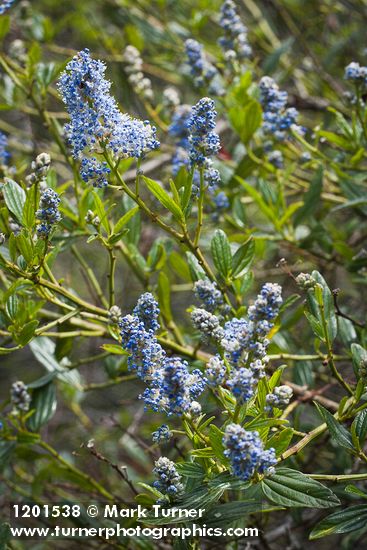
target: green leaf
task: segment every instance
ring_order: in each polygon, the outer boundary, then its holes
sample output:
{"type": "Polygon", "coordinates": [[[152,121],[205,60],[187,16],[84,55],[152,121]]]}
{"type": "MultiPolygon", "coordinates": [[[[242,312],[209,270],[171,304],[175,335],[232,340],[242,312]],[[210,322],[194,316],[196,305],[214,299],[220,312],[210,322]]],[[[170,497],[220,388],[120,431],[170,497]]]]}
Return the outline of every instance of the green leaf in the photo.
{"type": "Polygon", "coordinates": [[[32,396],[32,400],[30,405],[30,409],[35,409],[34,414],[29,418],[28,423],[30,430],[37,432],[55,413],[57,405],[55,384],[52,381],[47,384],[34,390],[32,396]]]}
{"type": "Polygon", "coordinates": [[[244,144],[248,143],[261,123],[262,121],[262,110],[259,103],[255,100],[250,100],[242,111],[241,113],[238,108],[234,108],[237,113],[233,112],[232,123],[236,118],[240,120],[240,127],[237,123],[235,128],[238,132],[241,140],[244,144]]]}
{"type": "Polygon", "coordinates": [[[345,487],[345,492],[349,494],[354,494],[364,499],[367,499],[367,493],[366,493],[355,486],[350,484],[345,487]]]}
{"type": "Polygon", "coordinates": [[[367,505],[360,505],[350,506],[349,508],[333,513],[325,518],[314,527],[310,534],[310,540],[314,540],[333,534],[345,533],[357,530],[357,529],[366,528],[367,520],[367,505]]]}
{"type": "Polygon", "coordinates": [[[33,337],[36,329],[40,321],[36,320],[32,320],[28,322],[22,327],[22,328],[20,332],[17,336],[17,341],[21,346],[25,346],[33,337]]]}
{"type": "Polygon", "coordinates": [[[317,209],[320,199],[322,191],[323,183],[323,169],[320,165],[312,181],[308,190],[304,196],[303,206],[298,210],[293,220],[295,226],[299,225],[302,221],[314,215],[317,209]]]}
{"type": "Polygon", "coordinates": [[[5,309],[8,316],[12,321],[16,320],[19,309],[19,300],[16,294],[12,294],[8,299],[6,302],[6,306],[5,309]]]}
{"type": "Polygon", "coordinates": [[[168,277],[162,270],[158,277],[158,291],[159,303],[161,311],[164,317],[168,322],[172,320],[171,302],[170,291],[170,283],[168,277]]]}
{"type": "Polygon", "coordinates": [[[363,447],[366,439],[367,433],[367,410],[361,410],[356,416],[352,424],[352,429],[355,433],[358,438],[361,447],[363,447]]]}
{"type": "Polygon", "coordinates": [[[228,464],[228,460],[224,454],[224,446],[222,441],[224,433],[215,425],[211,423],[209,430],[209,437],[211,445],[214,451],[216,456],[221,459],[222,462],[227,462],[228,464]]]}
{"type": "Polygon", "coordinates": [[[211,242],[211,250],[213,258],[214,263],[219,273],[226,279],[231,271],[232,265],[232,261],[231,250],[229,242],[227,237],[223,230],[217,229],[215,232],[211,242]]]}
{"type": "Polygon", "coordinates": [[[30,230],[34,227],[36,218],[35,217],[37,206],[35,200],[35,194],[38,198],[38,192],[37,187],[32,186],[28,192],[26,198],[23,211],[22,222],[25,227],[30,230]]]}
{"type": "Polygon", "coordinates": [[[236,178],[245,189],[250,196],[252,197],[268,220],[270,220],[276,229],[279,230],[280,228],[279,221],[276,214],[271,207],[267,205],[265,201],[259,192],[253,187],[246,182],[240,177],[236,176],[236,178]]]}
{"type": "MultiPolygon", "coordinates": [[[[9,543],[11,539],[11,533],[10,526],[8,523],[4,523],[0,525],[0,550],[5,550],[9,548],[7,543],[9,543]]],[[[0,17],[0,21],[1,23],[1,19],[0,17]]]]}
{"type": "Polygon", "coordinates": [[[17,444],[13,441],[8,441],[2,440],[4,441],[0,441],[0,472],[5,467],[13,452],[17,444]]]}
{"type": "Polygon", "coordinates": [[[348,151],[354,151],[356,147],[352,144],[350,140],[345,137],[341,136],[329,131],[319,130],[319,135],[327,139],[327,141],[331,143],[336,145],[336,146],[348,151]]]}
{"type": "Polygon", "coordinates": [[[22,223],[23,217],[23,212],[26,200],[26,194],[24,190],[14,181],[8,178],[5,178],[5,182],[2,188],[4,198],[6,205],[10,211],[16,218],[19,223],[22,223]]]}
{"type": "Polygon", "coordinates": [[[179,205],[174,202],[174,201],[163,188],[159,183],[144,176],[142,178],[146,184],[148,188],[162,205],[173,214],[174,217],[179,221],[183,221],[184,215],[179,205]]]}
{"type": "Polygon", "coordinates": [[[351,346],[352,359],[354,371],[357,378],[360,378],[360,369],[363,365],[367,365],[367,350],[363,348],[363,347],[356,343],[353,343],[351,346]]]}
{"type": "Polygon", "coordinates": [[[230,502],[216,505],[211,509],[207,517],[205,517],[205,524],[212,524],[217,527],[221,526],[223,527],[234,522],[234,521],[241,520],[249,514],[257,512],[263,512],[271,510],[274,511],[283,509],[282,507],[274,506],[269,507],[260,500],[252,499],[247,500],[230,502]]]}
{"type": "Polygon", "coordinates": [[[120,233],[123,228],[132,218],[139,210],[139,206],[136,206],[124,214],[118,221],[115,225],[113,229],[113,234],[116,234],[120,233]]]}
{"type": "Polygon", "coordinates": [[[103,350],[108,352],[112,354],[119,355],[128,355],[128,352],[127,352],[123,349],[121,345],[115,344],[103,344],[101,347],[103,350]]]}
{"type": "Polygon", "coordinates": [[[252,263],[254,258],[255,250],[255,244],[252,238],[239,247],[235,253],[232,259],[232,277],[238,277],[242,275],[244,270],[248,268],[252,263]]]}
{"type": "Polygon", "coordinates": [[[10,16],[8,15],[4,15],[0,17],[0,40],[2,41],[8,33],[10,29],[10,16]]]}
{"type": "Polygon", "coordinates": [[[205,272],[199,263],[196,257],[190,252],[186,252],[187,261],[189,268],[192,280],[194,281],[205,278],[206,276],[205,272]]]}
{"type": "Polygon", "coordinates": [[[202,480],[205,475],[205,471],[203,467],[199,464],[195,462],[185,462],[183,463],[178,463],[176,466],[177,471],[184,477],[189,478],[198,479],[202,480]]]}
{"type": "Polygon", "coordinates": [[[267,449],[274,448],[278,457],[288,448],[291,441],[293,437],[293,428],[285,428],[285,429],[275,433],[267,442],[266,447],[267,449]]]}
{"type": "Polygon", "coordinates": [[[318,403],[314,403],[320,415],[327,425],[332,438],[340,445],[350,451],[355,452],[355,448],[353,444],[351,435],[347,429],[337,421],[333,415],[326,409],[318,403]]]}
{"type": "Polygon", "coordinates": [[[310,325],[312,330],[316,336],[320,339],[324,341],[324,333],[323,328],[320,322],[317,318],[307,311],[305,309],[304,313],[310,325]]]}
{"type": "Polygon", "coordinates": [[[45,367],[48,372],[56,372],[57,378],[62,381],[74,387],[79,390],[82,390],[81,376],[77,370],[69,370],[63,365],[68,365],[68,361],[64,359],[61,364],[55,359],[55,343],[47,337],[41,336],[43,337],[38,337],[31,341],[29,345],[32,352],[36,359],[45,367]]]}
{"type": "Polygon", "coordinates": [[[263,479],[261,485],[264,496],[273,502],[282,506],[293,507],[328,508],[340,504],[339,500],[332,491],[317,481],[298,471],[287,468],[278,468],[275,474],[263,479]]]}
{"type": "Polygon", "coordinates": [[[103,203],[96,191],[93,191],[93,195],[94,199],[95,209],[98,216],[102,225],[108,234],[110,234],[110,229],[106,211],[103,203]]]}
{"type": "Polygon", "coordinates": [[[191,456],[199,458],[210,458],[215,456],[214,449],[213,451],[212,447],[204,447],[206,448],[195,449],[191,451],[190,452],[191,456]]]}

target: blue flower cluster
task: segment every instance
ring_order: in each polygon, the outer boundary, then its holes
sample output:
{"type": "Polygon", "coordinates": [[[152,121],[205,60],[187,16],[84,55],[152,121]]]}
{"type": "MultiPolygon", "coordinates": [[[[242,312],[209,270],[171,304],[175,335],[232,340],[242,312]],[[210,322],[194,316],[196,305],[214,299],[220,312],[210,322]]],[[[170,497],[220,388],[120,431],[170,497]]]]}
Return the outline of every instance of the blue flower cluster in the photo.
{"type": "Polygon", "coordinates": [[[130,354],[128,360],[128,369],[136,372],[137,376],[143,380],[149,379],[157,369],[159,369],[166,355],[165,352],[158,342],[153,331],[147,330],[142,320],[135,315],[126,315],[120,319],[119,323],[121,340],[123,348],[127,350],[130,354]]]}
{"type": "Polygon", "coordinates": [[[216,387],[222,385],[225,379],[226,373],[226,367],[223,360],[217,355],[212,357],[211,357],[209,361],[206,366],[206,374],[208,385],[212,387],[216,387]]]}
{"type": "Polygon", "coordinates": [[[159,312],[158,304],[150,293],[145,293],[140,297],[132,315],[127,315],[121,318],[119,322],[121,340],[123,348],[129,352],[128,367],[136,372],[139,378],[147,382],[148,386],[140,397],[144,400],[146,406],[156,411],[161,411],[169,415],[175,414],[180,415],[189,411],[194,400],[205,390],[206,381],[200,370],[189,371],[187,362],[178,357],[167,357],[166,353],[158,342],[155,334],[159,328],[158,318],[159,312]]]}
{"type": "Polygon", "coordinates": [[[224,455],[229,458],[234,475],[244,481],[249,480],[256,473],[267,475],[271,474],[275,471],[273,467],[277,462],[274,448],[264,450],[262,442],[257,431],[247,431],[238,424],[229,424],[226,428],[223,440],[225,448],[224,455]]]}
{"type": "Polygon", "coordinates": [[[345,79],[353,81],[358,84],[367,84],[367,66],[360,66],[360,64],[356,62],[351,62],[345,69],[345,79]]]}
{"type": "Polygon", "coordinates": [[[92,157],[82,157],[80,164],[80,174],[84,182],[88,183],[91,182],[94,187],[102,188],[108,185],[108,176],[111,171],[107,164],[107,162],[98,160],[92,157]]]}
{"type": "Polygon", "coordinates": [[[214,130],[216,123],[216,118],[217,114],[214,101],[208,97],[204,97],[192,108],[191,115],[187,123],[190,133],[189,137],[190,147],[190,158],[192,163],[200,167],[205,166],[207,159],[217,154],[220,149],[220,140],[218,135],[214,130]]]}
{"type": "MultiPolygon", "coordinates": [[[[188,169],[194,169],[193,180],[193,195],[198,196],[200,179],[198,171],[194,168],[197,163],[204,167],[204,177],[205,185],[209,188],[211,192],[217,189],[221,181],[219,171],[213,167],[212,161],[208,156],[200,157],[200,163],[197,162],[197,150],[194,154],[192,143],[199,143],[197,134],[193,138],[192,133],[196,131],[196,125],[191,126],[194,111],[198,106],[191,107],[187,105],[179,105],[174,111],[171,124],[169,127],[169,134],[174,137],[176,141],[175,145],[176,149],[172,159],[173,175],[177,175],[182,166],[188,169]]],[[[217,134],[211,131],[212,135],[208,139],[212,141],[217,134]]],[[[214,124],[213,129],[215,126],[215,110],[214,113],[214,124]]],[[[210,121],[213,117],[209,115],[210,121]]]]}
{"type": "Polygon", "coordinates": [[[173,175],[176,176],[181,168],[181,167],[190,168],[189,149],[189,137],[188,122],[191,112],[191,106],[183,104],[176,107],[173,114],[171,123],[168,129],[168,133],[175,139],[175,145],[176,149],[172,159],[172,167],[173,175]]]}
{"type": "Polygon", "coordinates": [[[142,396],[146,406],[157,412],[161,411],[165,412],[168,416],[175,415],[179,416],[186,412],[189,412],[192,404],[196,399],[204,390],[206,385],[206,381],[200,370],[196,369],[190,373],[188,369],[188,363],[178,357],[167,357],[160,368],[154,371],[150,385],[144,392],[142,396]]]}
{"type": "Polygon", "coordinates": [[[128,114],[121,113],[114,98],[110,94],[111,83],[103,77],[107,67],[101,61],[92,59],[87,48],[77,54],[68,64],[59,81],[58,87],[71,118],[71,122],[64,127],[75,158],[82,161],[82,178],[92,181],[93,185],[100,187],[107,184],[108,169],[105,163],[100,161],[95,157],[90,158],[88,154],[97,154],[103,152],[104,148],[116,158],[123,158],[128,157],[141,158],[147,152],[160,146],[156,138],[156,129],[147,121],[143,121],[131,118],[128,114]]]}
{"type": "Polygon", "coordinates": [[[36,218],[42,222],[37,226],[37,231],[40,237],[45,237],[49,235],[54,225],[58,223],[61,219],[61,215],[58,209],[60,203],[60,199],[58,194],[53,190],[51,188],[47,188],[42,194],[40,200],[39,208],[36,212],[36,218]]]}
{"type": "Polygon", "coordinates": [[[293,394],[293,390],[288,386],[282,385],[274,388],[273,393],[266,395],[266,402],[270,411],[273,407],[282,408],[286,407],[288,405],[293,394]]]}
{"type": "Polygon", "coordinates": [[[8,11],[12,6],[14,4],[15,0],[3,0],[0,4],[0,15],[2,15],[8,11]]]}
{"type": "Polygon", "coordinates": [[[218,309],[222,306],[224,302],[222,292],[218,288],[216,283],[212,282],[208,279],[201,279],[196,281],[194,285],[194,292],[196,296],[201,302],[203,308],[210,312],[213,312],[218,309]]]}
{"type": "Polygon", "coordinates": [[[219,24],[224,31],[224,36],[219,39],[219,43],[225,54],[226,60],[230,61],[238,58],[240,60],[251,56],[252,50],[247,39],[247,28],[242,22],[237,12],[235,4],[232,0],[226,0],[222,5],[220,13],[221,13],[219,24]]]}
{"type": "Polygon", "coordinates": [[[225,192],[221,191],[215,195],[213,199],[214,203],[216,207],[216,210],[218,213],[229,208],[230,203],[228,198],[225,192]]]}
{"type": "Polygon", "coordinates": [[[199,330],[206,339],[212,339],[215,341],[220,342],[224,335],[224,331],[217,316],[209,312],[202,308],[195,308],[191,313],[191,319],[193,324],[195,328],[199,330]]]}
{"type": "Polygon", "coordinates": [[[125,69],[128,75],[128,80],[136,93],[145,99],[150,101],[154,97],[151,80],[149,78],[145,77],[142,71],[143,66],[143,62],[138,49],[131,45],[128,45],[125,50],[123,57],[126,64],[125,69]]]}
{"type": "Polygon", "coordinates": [[[265,334],[269,332],[273,325],[271,322],[276,318],[283,301],[282,298],[282,290],[281,286],[275,283],[265,283],[262,288],[254,304],[248,308],[248,318],[256,324],[256,331],[260,334],[264,333],[265,334]]]}
{"type": "Polygon", "coordinates": [[[22,381],[18,381],[13,383],[11,389],[11,401],[13,408],[14,412],[20,412],[20,411],[24,413],[28,411],[30,407],[31,397],[28,392],[28,388],[22,381]]]}
{"type": "Polygon", "coordinates": [[[6,135],[4,133],[0,131],[0,165],[6,165],[10,156],[10,155],[7,149],[8,144],[8,140],[6,135]]]}
{"type": "Polygon", "coordinates": [[[227,382],[227,385],[236,399],[237,403],[241,405],[245,403],[251,399],[254,395],[257,380],[254,378],[252,370],[244,367],[242,367],[237,369],[232,372],[231,376],[227,382]]]}
{"type": "Polygon", "coordinates": [[[216,95],[222,95],[224,91],[219,81],[219,74],[216,68],[209,62],[204,54],[202,45],[194,39],[188,39],[185,43],[185,47],[191,74],[193,77],[195,86],[199,88],[208,87],[208,91],[216,95]]]}
{"type": "Polygon", "coordinates": [[[145,329],[154,333],[157,332],[160,327],[158,319],[159,318],[160,310],[157,302],[151,293],[147,292],[140,296],[136,305],[133,311],[133,315],[137,316],[139,320],[143,322],[145,329]]]}
{"type": "Polygon", "coordinates": [[[155,443],[167,442],[168,441],[173,437],[173,435],[169,428],[167,424],[162,424],[156,431],[152,433],[152,441],[155,443]]]}
{"type": "Polygon", "coordinates": [[[273,150],[267,155],[267,159],[270,164],[277,168],[283,168],[284,162],[284,160],[282,152],[278,150],[273,150]]]}
{"type": "Polygon", "coordinates": [[[155,462],[155,466],[153,472],[158,479],[153,484],[154,487],[172,500],[174,500],[182,494],[183,490],[183,485],[181,481],[182,477],[177,471],[175,464],[172,461],[165,457],[161,457],[155,462]]]}
{"type": "Polygon", "coordinates": [[[297,124],[298,112],[295,108],[287,108],[288,95],[286,91],[281,91],[278,86],[272,78],[268,76],[264,76],[260,81],[259,87],[260,89],[260,102],[263,108],[263,123],[262,127],[265,134],[272,134],[277,141],[285,141],[290,128],[292,128],[301,134],[304,134],[304,129],[297,124]]]}
{"type": "MultiPolygon", "coordinates": [[[[265,372],[266,354],[267,347],[269,342],[266,337],[274,326],[274,321],[278,314],[282,303],[281,288],[278,284],[266,283],[262,288],[254,304],[248,308],[248,318],[233,318],[225,323],[222,327],[218,316],[202,308],[196,308],[190,313],[193,324],[202,334],[207,339],[212,339],[223,348],[232,367],[237,367],[241,361],[251,360],[250,367],[255,380],[263,376],[265,372]]],[[[211,309],[212,302],[209,302],[209,309],[211,309]]]]}

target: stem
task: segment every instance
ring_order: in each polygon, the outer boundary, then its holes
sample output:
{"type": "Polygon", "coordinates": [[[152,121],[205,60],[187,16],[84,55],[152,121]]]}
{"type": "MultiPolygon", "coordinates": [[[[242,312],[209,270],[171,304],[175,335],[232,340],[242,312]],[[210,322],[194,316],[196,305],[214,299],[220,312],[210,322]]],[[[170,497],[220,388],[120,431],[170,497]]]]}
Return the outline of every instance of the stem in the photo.
{"type": "Polygon", "coordinates": [[[334,360],[332,347],[329,336],[327,322],[325,316],[324,305],[323,303],[319,305],[324,333],[325,341],[327,349],[327,361],[331,368],[333,374],[340,384],[349,394],[349,395],[353,395],[353,391],[349,385],[342,377],[336,367],[334,360]]]}
{"type": "Polygon", "coordinates": [[[293,446],[280,455],[278,462],[280,462],[288,458],[293,455],[298,453],[314,439],[323,433],[327,428],[327,424],[323,423],[316,428],[310,432],[302,439],[293,446]]]}
{"type": "Polygon", "coordinates": [[[88,391],[100,389],[104,389],[124,382],[132,380],[136,380],[137,376],[133,374],[131,375],[126,375],[122,376],[100,383],[91,383],[82,387],[83,392],[88,391]]]}
{"type": "Polygon", "coordinates": [[[172,235],[177,241],[182,241],[182,235],[166,223],[146,205],[144,201],[138,196],[128,187],[118,171],[117,166],[110,158],[105,151],[104,156],[116,177],[123,191],[125,191],[140,208],[144,212],[150,217],[153,222],[157,224],[168,233],[172,235]]]}
{"type": "Polygon", "coordinates": [[[102,290],[96,277],[93,271],[77,249],[75,245],[71,245],[71,251],[80,264],[84,270],[87,276],[99,299],[105,308],[108,308],[108,302],[104,295],[102,290]]]}
{"type": "Polygon", "coordinates": [[[362,473],[364,474],[355,474],[337,475],[315,474],[307,474],[310,478],[318,480],[325,480],[337,482],[352,481],[364,480],[367,479],[367,473],[362,473]]]}
{"type": "Polygon", "coordinates": [[[52,447],[44,441],[37,442],[37,444],[55,458],[59,462],[71,472],[78,476],[80,478],[92,485],[97,492],[110,501],[114,501],[115,497],[109,492],[93,478],[80,470],[76,467],[71,464],[67,461],[52,447]]]}
{"type": "Polygon", "coordinates": [[[114,304],[115,306],[115,275],[116,261],[116,257],[113,248],[109,248],[108,250],[110,261],[109,283],[109,305],[110,309],[114,304]]]}
{"type": "Polygon", "coordinates": [[[203,224],[203,216],[204,194],[204,169],[200,167],[200,184],[198,204],[198,221],[194,242],[194,246],[197,247],[200,239],[200,236],[203,224]]]}

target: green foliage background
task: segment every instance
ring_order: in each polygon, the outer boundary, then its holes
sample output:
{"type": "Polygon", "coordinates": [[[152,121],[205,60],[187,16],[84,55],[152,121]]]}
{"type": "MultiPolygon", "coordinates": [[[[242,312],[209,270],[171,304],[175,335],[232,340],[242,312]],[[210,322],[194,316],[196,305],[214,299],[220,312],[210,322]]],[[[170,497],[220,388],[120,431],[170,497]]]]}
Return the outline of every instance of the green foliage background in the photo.
{"type": "MultiPolygon", "coordinates": [[[[297,287],[294,278],[299,272],[319,272],[324,290],[323,302],[339,332],[331,347],[341,376],[357,393],[358,369],[366,353],[365,306],[366,264],[366,113],[358,113],[346,95],[352,88],[343,80],[344,68],[352,59],[366,65],[366,1],[242,0],[238,5],[253,48],[252,79],[255,84],[265,73],[272,76],[289,94],[289,104],[297,108],[310,134],[305,143],[284,145],[285,169],[277,172],[267,161],[255,131],[258,125],[251,118],[256,95],[246,78],[228,87],[226,100],[218,103],[223,149],[218,165],[231,201],[230,211],[216,222],[207,214],[201,241],[210,263],[222,281],[228,275],[214,261],[210,252],[212,237],[218,226],[226,232],[233,250],[252,239],[255,244],[252,267],[239,277],[229,272],[227,281],[239,309],[253,300],[264,281],[280,282],[288,300],[269,348],[274,368],[285,365],[283,378],[293,384],[296,405],[291,415],[294,430],[306,434],[325,420],[329,429],[299,453],[290,454],[286,467],[323,476],[365,474],[365,433],[350,429],[354,416],[345,411],[345,390],[328,369],[329,349],[311,298],[297,287]],[[299,161],[301,151],[308,150],[312,159],[305,164],[299,161]],[[344,424],[332,419],[337,410],[344,424]],[[329,292],[338,288],[337,299],[329,292]],[[304,317],[305,299],[309,317],[304,317]]],[[[23,183],[31,162],[42,150],[50,153],[53,161],[50,182],[63,192],[63,232],[56,233],[48,262],[56,280],[88,302],[102,306],[80,256],[86,259],[104,293],[108,289],[109,257],[97,239],[87,243],[88,230],[71,205],[73,174],[51,132],[68,120],[54,84],[67,59],[87,46],[95,58],[106,60],[114,94],[123,111],[160,123],[161,153],[148,158],[145,175],[168,183],[172,145],[164,132],[169,121],[164,113],[141,100],[128,85],[122,54],[128,43],[138,47],[144,60],[144,73],[151,78],[158,106],[167,85],[177,86],[185,103],[194,104],[202,95],[195,89],[185,66],[184,41],[192,36],[202,42],[212,59],[219,57],[217,16],[221,1],[143,1],[139,0],[73,1],[18,2],[7,16],[0,16],[0,32],[5,60],[13,40],[22,39],[27,49],[22,90],[7,78],[1,80],[0,129],[8,134],[15,181],[23,183]],[[46,105],[51,121],[41,116],[46,105]]],[[[96,479],[100,485],[129,500],[129,485],[120,480],[110,464],[125,465],[131,482],[152,482],[152,458],[160,454],[151,444],[151,432],[164,421],[163,416],[146,414],[137,398],[143,387],[126,372],[126,357],[103,345],[116,345],[114,329],[78,327],[67,319],[30,343],[37,325],[32,324],[47,301],[27,293],[33,290],[13,282],[19,277],[2,266],[0,310],[3,345],[19,346],[19,350],[0,357],[0,394],[2,411],[8,411],[10,384],[20,378],[31,386],[37,414],[30,419],[32,433],[41,429],[42,445],[26,434],[15,448],[0,441],[0,503],[4,522],[8,503],[16,499],[61,500],[84,491],[92,495],[95,488],[63,464],[59,457],[96,479]],[[100,462],[85,446],[90,438],[109,463],[100,462]],[[58,372],[57,378],[43,379],[47,371],[58,372]]],[[[164,338],[173,338],[178,327],[187,346],[200,346],[199,336],[193,333],[187,309],[193,303],[192,278],[184,250],[139,212],[127,224],[129,232],[118,240],[115,297],[124,314],[130,312],[142,290],[152,288],[158,294],[165,328],[164,338]]],[[[328,548],[332,542],[343,548],[364,548],[366,506],[343,513],[343,509],[363,505],[365,480],[356,483],[357,489],[329,478],[328,483],[343,505],[330,510],[291,507],[286,510],[250,517],[250,521],[264,531],[258,548],[328,548]],[[308,540],[313,527],[330,513],[340,514],[327,520],[338,525],[362,512],[362,522],[345,534],[318,540],[308,540]]],[[[95,199],[89,191],[80,210],[112,208],[108,215],[115,223],[134,205],[119,193],[95,199]]],[[[188,455],[189,446],[175,439],[172,460],[188,455]]],[[[9,548],[48,548],[45,543],[10,542],[9,548]]],[[[167,211],[152,198],[151,189],[145,188],[143,197],[167,217],[167,211]]],[[[135,178],[134,166],[125,160],[122,167],[127,182],[135,178]]],[[[123,541],[122,548],[144,548],[135,541],[123,541]]],[[[283,435],[284,452],[299,439],[287,440],[288,433],[283,435]]],[[[208,400],[206,413],[215,413],[215,403],[208,400]]],[[[367,402],[362,382],[359,407],[367,402]]],[[[228,549],[242,548],[241,543],[228,543],[228,549]]],[[[9,229],[2,215],[1,231],[9,229]]],[[[89,547],[105,547],[98,540],[89,547]]],[[[201,548],[215,548],[206,541],[201,548]]]]}

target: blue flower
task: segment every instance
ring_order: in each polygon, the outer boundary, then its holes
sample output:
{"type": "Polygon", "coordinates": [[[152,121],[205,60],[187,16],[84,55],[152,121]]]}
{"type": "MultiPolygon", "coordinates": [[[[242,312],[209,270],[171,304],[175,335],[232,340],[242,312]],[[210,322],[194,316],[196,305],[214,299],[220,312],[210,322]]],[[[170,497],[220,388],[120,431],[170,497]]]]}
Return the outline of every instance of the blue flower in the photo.
{"type": "Polygon", "coordinates": [[[199,369],[196,369],[189,373],[187,362],[177,357],[167,357],[164,361],[161,368],[157,370],[153,373],[150,385],[145,391],[141,397],[144,401],[146,406],[157,412],[159,411],[164,412],[169,416],[174,414],[179,416],[189,411],[191,405],[204,390],[207,382],[199,369]]]}
{"type": "Polygon", "coordinates": [[[277,141],[285,141],[290,128],[293,128],[301,134],[304,134],[304,129],[297,124],[298,112],[295,108],[286,108],[288,99],[288,95],[286,91],[281,91],[278,86],[272,78],[268,76],[264,76],[260,81],[259,85],[260,91],[260,102],[263,108],[263,123],[262,127],[265,134],[272,134],[277,141]]]}
{"type": "Polygon", "coordinates": [[[0,164],[6,165],[8,162],[10,155],[7,149],[8,144],[8,140],[6,135],[4,133],[0,131],[0,164]]]}
{"type": "Polygon", "coordinates": [[[219,81],[219,74],[216,68],[209,62],[204,54],[202,45],[194,39],[188,39],[185,43],[185,47],[191,74],[194,78],[194,83],[196,87],[200,88],[208,86],[208,91],[216,95],[223,95],[224,91],[219,81]]]}
{"type": "Polygon", "coordinates": [[[212,282],[208,279],[201,279],[196,281],[194,285],[194,292],[196,296],[202,303],[202,307],[206,309],[207,311],[212,312],[219,308],[223,305],[223,296],[221,292],[218,288],[216,283],[212,282]]]}
{"type": "Polygon", "coordinates": [[[207,382],[209,386],[214,387],[220,386],[224,382],[226,374],[226,367],[223,360],[217,355],[212,357],[209,361],[206,366],[206,372],[207,382]]]}
{"type": "Polygon", "coordinates": [[[152,330],[147,330],[142,320],[136,315],[126,315],[120,319],[119,324],[122,347],[129,352],[128,365],[129,370],[134,370],[139,378],[146,380],[153,376],[156,370],[160,368],[166,355],[166,353],[157,341],[152,330]]]}
{"type": "Polygon", "coordinates": [[[267,155],[267,159],[270,164],[279,169],[283,167],[284,161],[282,152],[278,150],[273,150],[267,155]]]}
{"type": "Polygon", "coordinates": [[[22,381],[18,381],[13,383],[11,389],[11,402],[13,406],[15,412],[28,412],[30,407],[31,397],[28,392],[28,388],[22,381]]]}
{"type": "Polygon", "coordinates": [[[96,158],[85,157],[81,159],[80,169],[80,173],[83,180],[87,183],[92,182],[93,186],[100,188],[104,187],[108,185],[108,181],[107,177],[111,171],[108,167],[106,162],[97,160],[96,158]]]}
{"type": "Polygon", "coordinates": [[[143,323],[146,330],[155,333],[159,330],[160,326],[158,320],[160,312],[158,304],[154,297],[151,293],[147,292],[140,296],[136,305],[133,311],[133,315],[137,316],[143,323]]]}
{"type": "MultiPolygon", "coordinates": [[[[245,354],[250,355],[254,359],[264,359],[267,347],[269,342],[266,337],[274,326],[274,321],[278,314],[282,303],[281,288],[278,284],[266,283],[262,288],[254,304],[248,308],[248,318],[234,318],[225,323],[220,343],[221,347],[225,350],[227,358],[230,360],[233,366],[237,366],[245,354]]],[[[256,369],[260,372],[262,368],[256,369]]]]}
{"type": "Polygon", "coordinates": [[[223,329],[220,325],[220,322],[217,316],[209,312],[202,308],[195,308],[191,313],[191,319],[194,327],[198,329],[206,339],[211,338],[219,342],[223,337],[224,333],[223,329]]]}
{"type": "Polygon", "coordinates": [[[274,448],[264,450],[262,442],[257,431],[247,431],[238,424],[231,424],[226,427],[223,442],[225,448],[224,455],[230,459],[233,474],[244,481],[250,480],[256,472],[266,475],[273,473],[273,467],[277,462],[274,448]]]}
{"type": "Polygon", "coordinates": [[[230,0],[225,0],[220,11],[221,14],[219,23],[224,31],[224,36],[219,39],[219,43],[225,53],[226,58],[236,58],[241,59],[250,57],[252,52],[251,46],[249,44],[247,38],[247,28],[242,22],[237,12],[235,4],[230,0]]]}
{"type": "Polygon", "coordinates": [[[216,195],[214,196],[213,200],[218,211],[222,211],[227,209],[229,206],[229,200],[225,192],[221,191],[216,195]]]}
{"type": "Polygon", "coordinates": [[[273,393],[268,394],[266,397],[266,402],[268,406],[268,410],[271,410],[273,407],[282,408],[286,407],[288,405],[293,394],[293,390],[288,386],[282,385],[274,388],[273,393]]]}
{"type": "Polygon", "coordinates": [[[0,15],[2,15],[11,8],[15,1],[16,0],[3,0],[0,5],[0,15]]]}
{"type": "Polygon", "coordinates": [[[356,62],[351,62],[345,69],[345,74],[344,76],[346,80],[349,80],[354,81],[357,83],[362,83],[367,84],[367,67],[365,66],[360,66],[360,64],[356,62]]]}
{"type": "Polygon", "coordinates": [[[165,442],[169,441],[172,437],[173,435],[169,428],[167,424],[162,424],[156,431],[152,433],[152,439],[154,443],[158,443],[165,442]]]}
{"type": "Polygon", "coordinates": [[[261,326],[260,322],[264,320],[267,321],[271,321],[276,318],[283,301],[282,298],[282,290],[281,286],[275,283],[265,283],[262,288],[261,291],[253,305],[248,308],[248,318],[261,326]]]}
{"type": "Polygon", "coordinates": [[[60,199],[58,194],[53,190],[51,188],[47,188],[41,195],[39,208],[36,213],[36,218],[42,222],[37,226],[37,231],[39,236],[43,237],[49,235],[54,225],[58,223],[61,219],[61,215],[58,209],[60,203],[60,199]]]}
{"type": "Polygon", "coordinates": [[[227,384],[238,403],[242,405],[248,401],[253,397],[255,388],[257,381],[253,376],[253,371],[247,368],[241,367],[233,372],[230,379],[227,382],[227,384]]]}
{"type": "Polygon", "coordinates": [[[181,481],[181,475],[178,473],[175,465],[172,461],[165,457],[161,457],[155,462],[155,466],[153,472],[158,479],[152,485],[162,493],[170,498],[170,500],[174,500],[182,494],[183,490],[183,485],[181,481]]]}
{"type": "Polygon", "coordinates": [[[220,146],[220,142],[218,134],[213,131],[216,125],[216,118],[217,114],[215,108],[215,104],[213,100],[207,97],[203,97],[192,109],[188,125],[190,133],[189,137],[190,147],[190,158],[192,163],[197,165],[203,167],[209,157],[214,156],[219,152],[220,146]]]}
{"type": "Polygon", "coordinates": [[[83,177],[87,178],[90,170],[92,181],[99,185],[105,185],[107,172],[104,165],[95,159],[93,155],[102,153],[104,148],[117,159],[129,157],[141,158],[149,151],[159,147],[159,143],[156,139],[156,130],[149,122],[131,118],[128,114],[121,113],[114,98],[110,94],[111,83],[104,76],[106,69],[105,64],[98,60],[94,60],[90,57],[89,50],[85,49],[77,54],[68,64],[59,81],[58,87],[71,118],[70,123],[65,126],[65,131],[72,148],[73,156],[77,159],[81,160],[92,153],[93,157],[91,164],[82,167],[83,177]]]}

